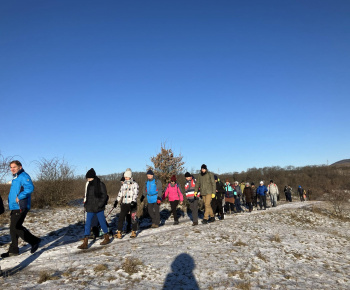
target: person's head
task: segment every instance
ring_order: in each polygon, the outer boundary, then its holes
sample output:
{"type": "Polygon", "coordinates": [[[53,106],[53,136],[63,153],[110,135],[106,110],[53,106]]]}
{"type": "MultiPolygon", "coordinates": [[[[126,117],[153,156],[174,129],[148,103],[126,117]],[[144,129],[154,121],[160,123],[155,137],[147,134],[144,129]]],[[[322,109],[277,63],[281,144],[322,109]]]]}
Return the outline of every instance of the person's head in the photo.
{"type": "Polygon", "coordinates": [[[202,164],[201,168],[201,172],[204,173],[207,171],[207,166],[204,164],[202,164]]]}
{"type": "Polygon", "coordinates": [[[255,187],[255,185],[253,181],[251,184],[251,187],[255,187]]]}
{"type": "Polygon", "coordinates": [[[176,176],[174,174],[171,178],[170,182],[173,184],[175,184],[177,179],[176,180],[176,176]]]}
{"type": "Polygon", "coordinates": [[[152,170],[148,170],[146,174],[147,174],[147,178],[150,180],[152,180],[154,176],[154,174],[152,170]]]}
{"type": "Polygon", "coordinates": [[[186,172],[185,174],[185,178],[188,182],[189,181],[192,179],[192,175],[188,172],[186,172]]]}
{"type": "Polygon", "coordinates": [[[225,181],[226,185],[228,185],[230,183],[228,178],[227,177],[225,181]]]}
{"type": "Polygon", "coordinates": [[[130,168],[127,168],[124,174],[125,181],[126,180],[130,180],[132,177],[132,172],[130,168]]]}
{"type": "Polygon", "coordinates": [[[247,187],[251,186],[250,185],[249,182],[246,182],[245,185],[247,187]]]}
{"type": "Polygon", "coordinates": [[[262,181],[260,181],[260,186],[264,185],[264,182],[262,181]]]}
{"type": "Polygon", "coordinates": [[[273,184],[273,180],[270,180],[270,184],[273,184]]]}
{"type": "Polygon", "coordinates": [[[237,181],[235,181],[234,184],[236,186],[240,183],[237,181]]]}
{"type": "Polygon", "coordinates": [[[214,175],[214,178],[215,182],[218,182],[218,176],[216,175],[214,175]]]}
{"type": "Polygon", "coordinates": [[[10,165],[10,169],[12,174],[17,174],[19,170],[20,171],[22,169],[22,165],[20,161],[16,160],[15,160],[11,162],[10,165]]]}
{"type": "Polygon", "coordinates": [[[86,174],[86,178],[88,181],[92,181],[95,177],[96,179],[96,173],[94,169],[92,167],[86,174]]]}

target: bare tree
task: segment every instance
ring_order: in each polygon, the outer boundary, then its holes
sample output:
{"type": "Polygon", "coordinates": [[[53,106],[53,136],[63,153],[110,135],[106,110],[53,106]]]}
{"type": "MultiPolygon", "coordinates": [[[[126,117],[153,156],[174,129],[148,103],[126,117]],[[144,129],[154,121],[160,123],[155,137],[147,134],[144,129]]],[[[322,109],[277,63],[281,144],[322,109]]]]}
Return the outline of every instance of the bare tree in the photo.
{"type": "Polygon", "coordinates": [[[174,154],[171,148],[166,148],[165,144],[161,143],[161,151],[157,155],[150,158],[150,159],[154,166],[148,166],[148,168],[153,170],[156,175],[160,180],[164,187],[167,182],[169,182],[172,175],[176,175],[182,173],[184,169],[184,162],[182,161],[183,157],[181,154],[177,156],[174,154]]]}
{"type": "Polygon", "coordinates": [[[5,180],[6,175],[8,175],[10,171],[9,170],[9,164],[12,159],[12,157],[6,157],[1,154],[1,151],[0,153],[0,183],[4,182],[5,180]]]}

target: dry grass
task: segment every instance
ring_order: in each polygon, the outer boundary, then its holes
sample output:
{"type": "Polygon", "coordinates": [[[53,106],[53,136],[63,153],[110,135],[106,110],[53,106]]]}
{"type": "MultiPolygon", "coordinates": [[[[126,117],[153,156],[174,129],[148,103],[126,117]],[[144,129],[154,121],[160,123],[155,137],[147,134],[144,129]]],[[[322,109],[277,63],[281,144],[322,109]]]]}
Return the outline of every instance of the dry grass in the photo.
{"type": "Polygon", "coordinates": [[[95,272],[99,272],[106,271],[108,268],[109,267],[105,264],[100,264],[96,266],[95,265],[94,270],[95,272]]]}
{"type": "Polygon", "coordinates": [[[57,280],[60,278],[57,276],[55,276],[50,273],[47,271],[41,271],[39,276],[38,283],[40,284],[47,281],[52,280],[57,280]]]}
{"type": "Polygon", "coordinates": [[[239,240],[235,242],[234,241],[233,246],[246,246],[248,245],[240,240],[239,240]]]}
{"type": "Polygon", "coordinates": [[[270,240],[271,242],[275,242],[280,243],[281,242],[281,238],[280,238],[279,234],[276,234],[272,236],[271,235],[270,240]]]}
{"type": "Polygon", "coordinates": [[[266,256],[263,255],[260,250],[259,250],[256,255],[258,258],[265,262],[267,262],[267,260],[266,256]]]}
{"type": "Polygon", "coordinates": [[[235,285],[236,288],[239,289],[246,290],[250,290],[251,288],[251,284],[250,280],[245,281],[241,282],[240,282],[235,285]]]}
{"type": "Polygon", "coordinates": [[[132,257],[126,257],[124,261],[121,268],[127,273],[130,275],[134,274],[135,273],[139,272],[139,271],[138,267],[144,265],[139,259],[132,257]]]}

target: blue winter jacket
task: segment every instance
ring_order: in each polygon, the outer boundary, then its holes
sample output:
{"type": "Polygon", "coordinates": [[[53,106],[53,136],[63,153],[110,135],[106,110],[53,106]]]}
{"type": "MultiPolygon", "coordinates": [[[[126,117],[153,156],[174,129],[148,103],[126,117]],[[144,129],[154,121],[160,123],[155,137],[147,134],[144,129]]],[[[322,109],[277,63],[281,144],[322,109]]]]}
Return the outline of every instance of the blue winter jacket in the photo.
{"type": "Polygon", "coordinates": [[[257,195],[261,195],[262,196],[266,195],[266,194],[268,190],[266,186],[265,185],[261,186],[261,184],[257,189],[256,191],[257,195]]]}
{"type": "Polygon", "coordinates": [[[27,209],[29,210],[31,206],[31,194],[34,190],[34,186],[30,177],[22,168],[18,173],[13,176],[12,184],[10,190],[8,198],[9,209],[12,210],[27,209]],[[19,201],[19,203],[16,202],[16,197],[18,197],[19,201]]]}

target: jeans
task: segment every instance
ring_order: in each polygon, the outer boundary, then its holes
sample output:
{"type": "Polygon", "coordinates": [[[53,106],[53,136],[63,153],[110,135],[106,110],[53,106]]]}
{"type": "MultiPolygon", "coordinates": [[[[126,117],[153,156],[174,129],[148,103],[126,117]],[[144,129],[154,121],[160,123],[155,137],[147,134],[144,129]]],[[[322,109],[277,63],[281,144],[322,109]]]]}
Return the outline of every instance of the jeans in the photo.
{"type": "Polygon", "coordinates": [[[108,233],[108,229],[105,216],[104,215],[104,211],[100,211],[100,212],[95,213],[89,212],[87,212],[85,228],[84,234],[85,236],[86,237],[90,235],[91,223],[92,219],[94,215],[97,215],[98,220],[101,227],[104,233],[104,234],[108,233]]]}

